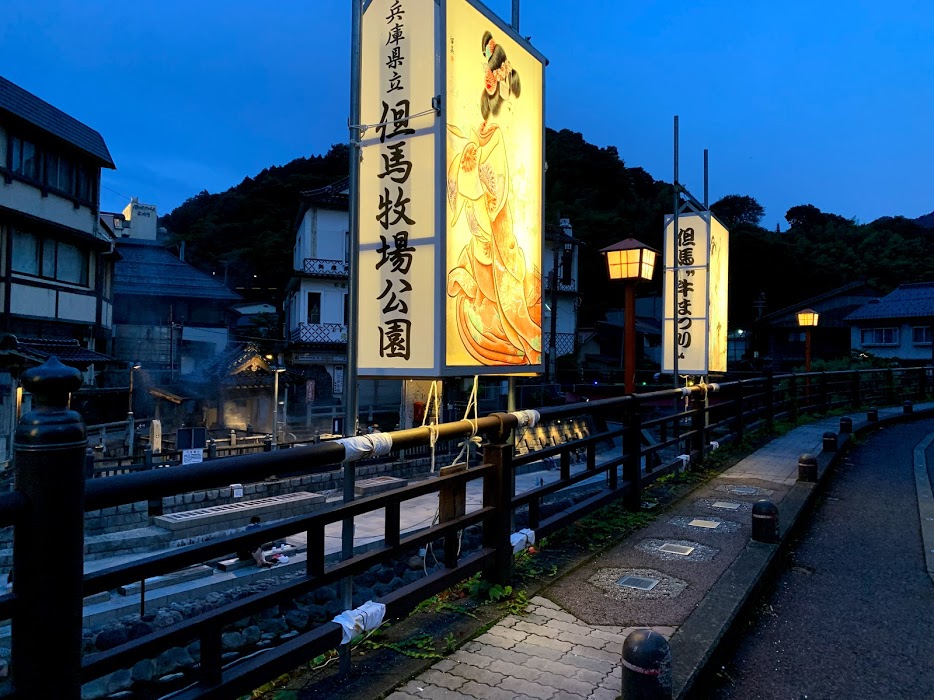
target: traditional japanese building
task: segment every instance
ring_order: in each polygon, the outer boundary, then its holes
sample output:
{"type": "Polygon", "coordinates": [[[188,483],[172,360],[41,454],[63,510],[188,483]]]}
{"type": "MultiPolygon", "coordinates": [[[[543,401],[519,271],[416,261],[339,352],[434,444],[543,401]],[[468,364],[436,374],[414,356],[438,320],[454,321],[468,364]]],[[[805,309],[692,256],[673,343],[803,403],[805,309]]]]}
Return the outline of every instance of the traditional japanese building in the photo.
{"type": "Polygon", "coordinates": [[[0,465],[10,459],[10,437],[21,408],[22,393],[17,382],[20,371],[53,353],[63,361],[82,370],[85,375],[85,391],[94,393],[100,367],[109,361],[113,300],[113,267],[117,254],[113,237],[99,226],[99,196],[101,169],[116,167],[103,138],[97,131],[4,78],[0,77],[0,306],[0,333],[6,334],[0,358],[0,465]]]}

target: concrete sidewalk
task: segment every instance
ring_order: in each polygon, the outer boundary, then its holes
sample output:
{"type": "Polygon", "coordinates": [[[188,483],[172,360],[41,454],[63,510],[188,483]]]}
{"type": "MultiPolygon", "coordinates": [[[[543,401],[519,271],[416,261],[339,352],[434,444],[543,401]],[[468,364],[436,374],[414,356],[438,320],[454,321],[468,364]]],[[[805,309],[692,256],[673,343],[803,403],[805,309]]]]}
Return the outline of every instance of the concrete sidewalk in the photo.
{"type": "MultiPolygon", "coordinates": [[[[823,433],[839,431],[839,416],[795,428],[744,459],[682,500],[650,525],[548,587],[532,600],[525,617],[509,617],[389,695],[392,700],[419,698],[572,698],[615,699],[620,693],[620,663],[623,640],[633,628],[652,628],[671,639],[674,697],[688,691],[776,554],[779,546],[750,542],[751,506],[757,499],[770,498],[780,509],[783,534],[805,510],[815,486],[797,482],[797,465],[800,454],[821,454],[823,433]],[[622,587],[618,582],[627,575],[650,580],[651,590],[622,587]],[[690,549],[689,553],[668,553],[671,544],[690,549]]],[[[901,408],[879,409],[880,423],[899,419],[904,415],[901,408]]],[[[853,414],[854,431],[869,428],[865,416],[853,414]]],[[[934,411],[934,402],[914,407],[918,418],[934,411]]]]}

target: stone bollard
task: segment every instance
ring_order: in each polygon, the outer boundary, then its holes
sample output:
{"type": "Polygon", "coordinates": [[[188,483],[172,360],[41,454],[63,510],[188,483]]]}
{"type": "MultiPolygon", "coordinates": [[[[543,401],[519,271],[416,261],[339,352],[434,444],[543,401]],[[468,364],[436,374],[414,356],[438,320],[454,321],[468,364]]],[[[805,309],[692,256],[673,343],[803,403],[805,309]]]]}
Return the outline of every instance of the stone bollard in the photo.
{"type": "Polygon", "coordinates": [[[208,459],[212,460],[217,458],[217,445],[216,440],[212,438],[208,442],[208,459]]]}
{"type": "Polygon", "coordinates": [[[851,434],[853,425],[852,418],[845,416],[840,418],[840,433],[851,434]]]}
{"type": "Polygon", "coordinates": [[[79,700],[82,644],[82,581],[84,557],[84,519],[86,452],[87,446],[86,430],[80,414],[67,408],[70,394],[82,386],[82,374],[76,369],[64,366],[53,356],[42,365],[28,370],[22,374],[22,387],[36,397],[36,408],[21,417],[14,435],[14,485],[26,505],[16,524],[13,551],[15,566],[14,592],[17,600],[12,613],[12,666],[15,670],[17,697],[79,700]],[[43,658],[55,659],[55,672],[36,660],[43,658]],[[54,543],[54,567],[47,554],[50,543],[54,543]]]}
{"type": "Polygon", "coordinates": [[[671,651],[668,641],[660,634],[651,630],[640,629],[632,632],[626,637],[622,648],[621,697],[625,700],[635,699],[644,700],[672,700],[671,651]]]}
{"type": "Polygon", "coordinates": [[[817,459],[813,455],[807,454],[803,454],[799,457],[798,468],[798,480],[811,483],[816,483],[817,479],[817,459]]]}
{"type": "Polygon", "coordinates": [[[752,539],[758,542],[776,545],[779,541],[779,512],[777,506],[768,499],[762,499],[755,502],[752,507],[752,539]]]}
{"type": "Polygon", "coordinates": [[[273,447],[272,436],[268,435],[263,438],[262,444],[263,444],[263,452],[271,452],[273,447]]]}
{"type": "Polygon", "coordinates": [[[836,433],[829,431],[823,434],[822,450],[825,452],[835,452],[838,448],[838,437],[836,433]]]}
{"type": "Polygon", "coordinates": [[[88,447],[85,452],[85,467],[84,472],[86,481],[93,479],[95,456],[93,448],[88,447]]]}
{"type": "Polygon", "coordinates": [[[905,414],[909,414],[913,413],[913,402],[910,400],[905,400],[903,403],[903,411],[905,414]]]}
{"type": "Polygon", "coordinates": [[[878,422],[878,409],[873,407],[867,410],[867,422],[872,423],[878,422]]]}

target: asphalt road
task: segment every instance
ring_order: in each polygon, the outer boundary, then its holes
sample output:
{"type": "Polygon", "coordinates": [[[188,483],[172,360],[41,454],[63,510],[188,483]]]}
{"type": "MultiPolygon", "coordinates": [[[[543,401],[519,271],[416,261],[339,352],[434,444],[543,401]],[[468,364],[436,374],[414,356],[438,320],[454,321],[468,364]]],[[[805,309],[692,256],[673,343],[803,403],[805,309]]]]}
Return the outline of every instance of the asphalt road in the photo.
{"type": "MultiPolygon", "coordinates": [[[[870,435],[846,457],[828,483],[827,488],[784,561],[774,586],[753,606],[748,625],[722,663],[724,669],[704,688],[699,688],[695,696],[715,700],[767,699],[886,698],[934,699],[934,583],[925,571],[912,459],[913,448],[934,429],[934,420],[890,427],[870,435]]],[[[934,450],[928,450],[928,463],[934,462],[934,450]]]]}

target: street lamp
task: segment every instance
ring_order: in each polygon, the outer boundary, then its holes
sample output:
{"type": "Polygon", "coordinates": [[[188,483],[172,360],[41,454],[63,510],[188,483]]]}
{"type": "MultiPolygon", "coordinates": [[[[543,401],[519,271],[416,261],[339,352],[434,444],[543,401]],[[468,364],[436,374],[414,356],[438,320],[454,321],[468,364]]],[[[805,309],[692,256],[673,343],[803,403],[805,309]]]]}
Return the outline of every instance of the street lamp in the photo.
{"type": "Polygon", "coordinates": [[[286,371],[285,367],[276,366],[272,366],[271,370],[274,376],[274,389],[273,406],[274,410],[273,419],[273,428],[272,432],[274,445],[278,445],[278,402],[279,380],[279,374],[286,371]]]}
{"type": "Polygon", "coordinates": [[[133,399],[134,375],[135,371],[141,368],[141,364],[135,361],[130,364],[129,381],[128,404],[128,412],[133,413],[133,399]]]}
{"type": "Polygon", "coordinates": [[[624,307],[625,311],[624,328],[624,356],[625,360],[624,377],[625,392],[631,394],[634,388],[635,348],[635,285],[640,281],[649,281],[652,277],[658,252],[635,239],[629,238],[600,250],[606,258],[608,272],[610,280],[620,280],[624,282],[624,307]]]}
{"type": "Polygon", "coordinates": [[[806,337],[805,354],[805,371],[810,373],[811,367],[811,328],[818,326],[819,314],[813,310],[808,308],[800,311],[796,314],[799,327],[805,328],[806,337]]]}

